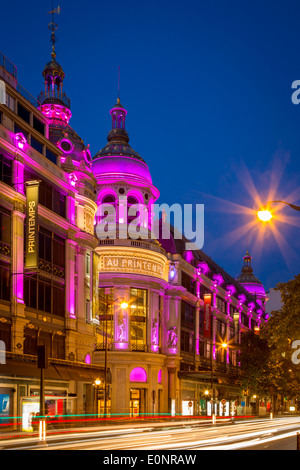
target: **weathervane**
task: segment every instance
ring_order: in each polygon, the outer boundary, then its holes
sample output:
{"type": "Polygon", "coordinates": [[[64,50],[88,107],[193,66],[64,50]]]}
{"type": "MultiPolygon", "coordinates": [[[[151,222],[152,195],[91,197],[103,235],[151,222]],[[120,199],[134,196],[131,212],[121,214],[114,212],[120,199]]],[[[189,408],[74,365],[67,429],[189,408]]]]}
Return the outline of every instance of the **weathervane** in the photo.
{"type": "Polygon", "coordinates": [[[52,14],[52,22],[49,23],[48,27],[51,31],[51,37],[50,41],[52,42],[52,51],[51,55],[53,59],[54,58],[56,57],[55,48],[56,39],[55,32],[58,28],[58,26],[54,21],[54,14],[60,14],[61,9],[59,5],[55,10],[53,7],[53,0],[52,3],[52,10],[47,14],[52,14]]]}

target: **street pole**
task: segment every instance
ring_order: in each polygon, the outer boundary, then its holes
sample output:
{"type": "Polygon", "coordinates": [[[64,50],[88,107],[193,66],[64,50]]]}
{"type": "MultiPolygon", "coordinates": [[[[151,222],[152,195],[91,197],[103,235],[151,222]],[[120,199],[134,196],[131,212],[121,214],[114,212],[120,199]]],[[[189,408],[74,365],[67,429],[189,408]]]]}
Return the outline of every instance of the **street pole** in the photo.
{"type": "Polygon", "coordinates": [[[108,296],[109,295],[105,294],[106,303],[105,304],[105,312],[106,310],[105,317],[105,374],[104,393],[104,417],[106,417],[107,411],[107,365],[108,347],[107,328],[108,327],[107,323],[108,309],[108,296]]]}
{"type": "Polygon", "coordinates": [[[45,398],[44,375],[44,369],[47,368],[47,362],[46,349],[45,345],[40,345],[42,346],[38,346],[38,368],[40,368],[40,405],[39,412],[40,416],[39,425],[39,443],[46,445],[46,428],[45,405],[45,398]]]}
{"type": "Polygon", "coordinates": [[[213,315],[211,315],[211,381],[212,399],[212,424],[215,424],[215,415],[214,411],[215,401],[215,392],[213,380],[213,315]]]}

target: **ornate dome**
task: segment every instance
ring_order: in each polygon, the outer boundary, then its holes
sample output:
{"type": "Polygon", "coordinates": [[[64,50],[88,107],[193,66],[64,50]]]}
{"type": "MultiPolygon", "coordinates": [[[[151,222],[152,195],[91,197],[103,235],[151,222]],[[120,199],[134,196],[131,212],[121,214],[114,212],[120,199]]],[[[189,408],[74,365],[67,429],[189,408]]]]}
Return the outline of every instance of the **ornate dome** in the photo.
{"type": "Polygon", "coordinates": [[[105,147],[100,150],[93,158],[92,165],[94,175],[97,179],[102,178],[114,179],[117,178],[129,180],[136,182],[137,180],[146,184],[152,184],[152,178],[147,164],[137,152],[130,147],[129,142],[129,137],[125,127],[125,120],[127,112],[123,107],[118,98],[116,105],[112,108],[110,112],[112,119],[112,128],[109,132],[107,138],[108,142],[105,147]]]}
{"type": "Polygon", "coordinates": [[[244,261],[244,267],[243,265],[240,275],[236,279],[247,291],[253,295],[255,295],[259,298],[265,298],[266,296],[265,290],[263,285],[261,281],[253,274],[253,269],[251,263],[252,258],[247,249],[245,257],[243,257],[244,261]]]}

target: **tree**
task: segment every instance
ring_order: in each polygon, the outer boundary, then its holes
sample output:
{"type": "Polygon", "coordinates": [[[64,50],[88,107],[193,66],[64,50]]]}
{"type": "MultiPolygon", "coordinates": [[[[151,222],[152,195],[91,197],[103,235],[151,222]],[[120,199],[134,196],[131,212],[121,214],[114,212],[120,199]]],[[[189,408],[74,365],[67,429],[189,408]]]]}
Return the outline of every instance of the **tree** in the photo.
{"type": "Polygon", "coordinates": [[[261,337],[266,339],[271,347],[275,347],[277,351],[283,355],[283,357],[290,358],[293,352],[291,348],[292,343],[297,340],[300,340],[300,274],[293,279],[285,283],[279,283],[274,289],[281,292],[282,304],[281,310],[271,312],[268,320],[266,324],[262,325],[261,332],[261,337]]]}
{"type": "Polygon", "coordinates": [[[289,398],[300,397],[300,365],[293,363],[292,356],[294,352],[292,347],[294,342],[300,339],[300,274],[289,281],[285,283],[278,283],[275,289],[281,293],[282,305],[281,310],[271,312],[268,321],[262,325],[260,333],[260,338],[268,343],[270,350],[270,354],[269,359],[274,369],[273,379],[275,392],[280,393],[280,395],[289,398]]]}
{"type": "Polygon", "coordinates": [[[270,386],[273,380],[272,377],[275,373],[271,371],[270,357],[271,351],[266,340],[263,339],[252,331],[243,334],[241,351],[239,359],[240,361],[240,368],[241,376],[240,374],[241,387],[245,394],[249,396],[254,395],[265,396],[269,391],[270,386]]]}

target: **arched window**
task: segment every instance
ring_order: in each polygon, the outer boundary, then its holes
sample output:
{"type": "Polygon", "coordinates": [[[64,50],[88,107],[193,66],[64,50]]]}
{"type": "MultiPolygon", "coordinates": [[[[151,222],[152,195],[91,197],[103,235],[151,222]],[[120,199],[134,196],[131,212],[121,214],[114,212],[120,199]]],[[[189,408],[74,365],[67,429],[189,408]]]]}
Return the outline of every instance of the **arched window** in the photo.
{"type": "Polygon", "coordinates": [[[137,367],[133,369],[130,374],[130,382],[147,382],[147,375],[146,371],[142,368],[141,367],[137,367]]]}
{"type": "Polygon", "coordinates": [[[106,194],[102,199],[99,205],[98,204],[98,209],[96,215],[96,223],[100,223],[105,217],[105,222],[109,222],[111,223],[115,222],[116,218],[115,209],[116,211],[116,201],[115,196],[111,194],[106,194]]]}
{"type": "Polygon", "coordinates": [[[127,219],[127,223],[129,224],[134,220],[139,217],[140,213],[140,211],[138,210],[133,210],[133,208],[130,212],[130,208],[135,205],[138,205],[139,203],[139,202],[136,197],[130,195],[127,199],[127,212],[128,210],[127,219]],[[132,215],[129,215],[130,214],[132,215]]]}

